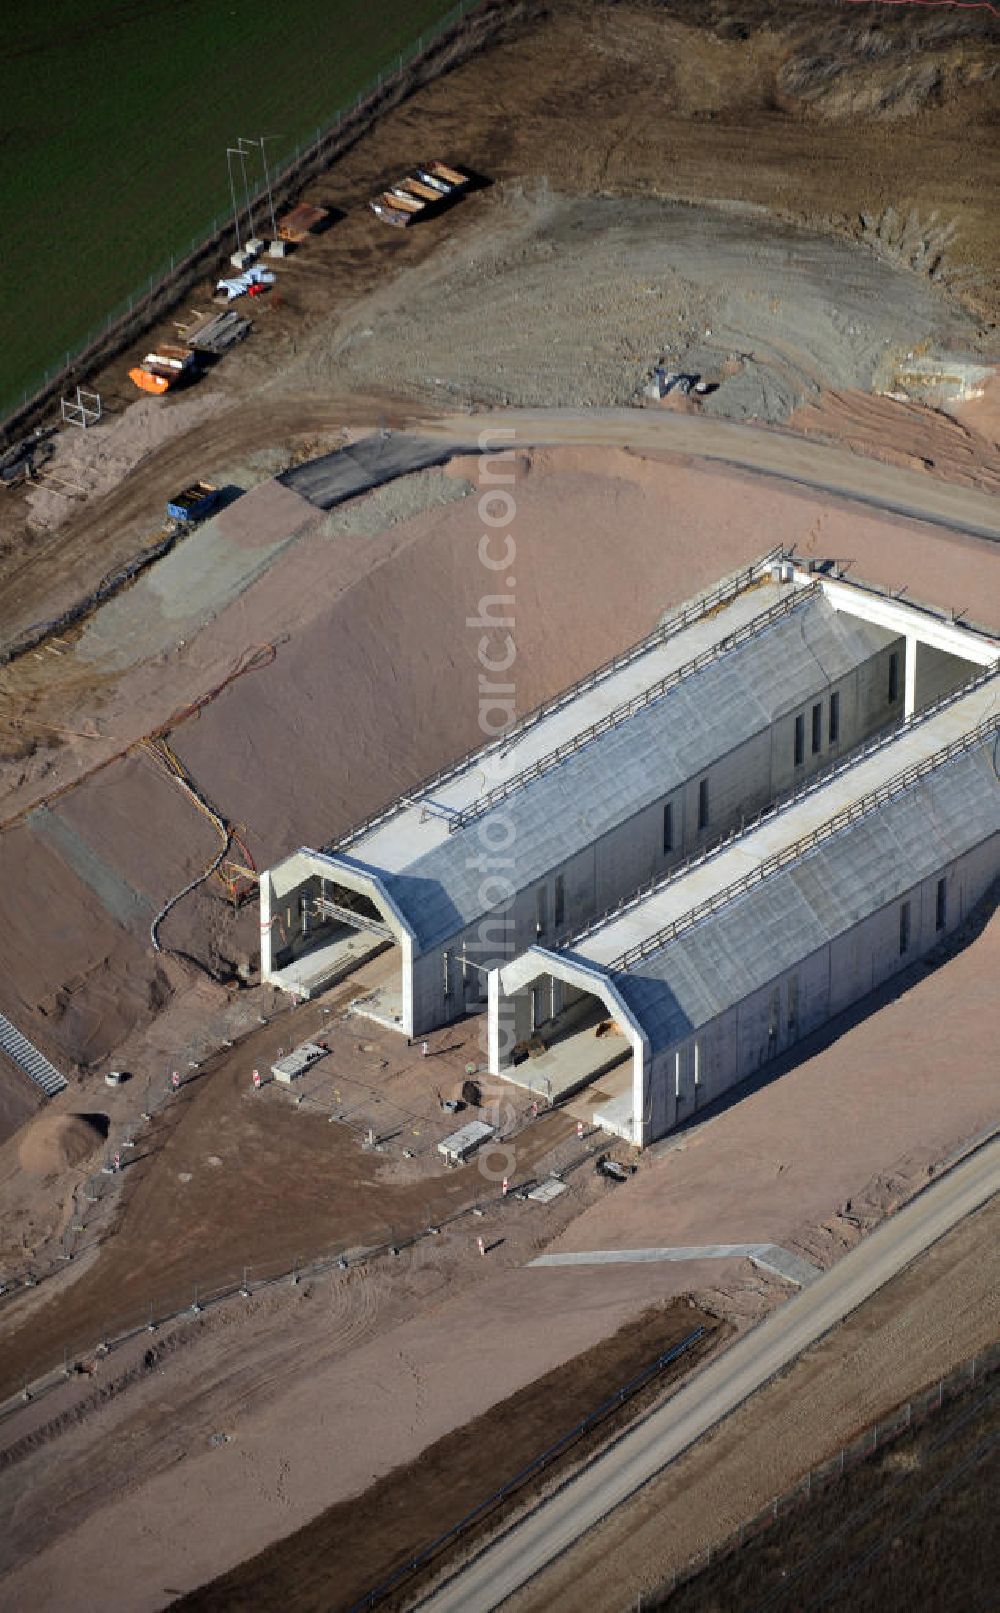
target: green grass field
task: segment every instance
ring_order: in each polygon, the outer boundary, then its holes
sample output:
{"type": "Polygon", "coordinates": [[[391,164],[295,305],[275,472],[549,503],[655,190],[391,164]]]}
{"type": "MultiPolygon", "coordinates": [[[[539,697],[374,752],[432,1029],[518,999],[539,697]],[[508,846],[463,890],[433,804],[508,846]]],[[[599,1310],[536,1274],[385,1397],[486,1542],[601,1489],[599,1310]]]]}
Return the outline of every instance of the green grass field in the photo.
{"type": "Polygon", "coordinates": [[[0,68],[0,145],[6,213],[0,264],[0,419],[131,296],[188,250],[230,203],[226,151],[241,136],[278,135],[268,146],[269,162],[279,162],[322,126],[449,12],[450,0],[117,0],[49,0],[12,7],[5,20],[0,68]]]}

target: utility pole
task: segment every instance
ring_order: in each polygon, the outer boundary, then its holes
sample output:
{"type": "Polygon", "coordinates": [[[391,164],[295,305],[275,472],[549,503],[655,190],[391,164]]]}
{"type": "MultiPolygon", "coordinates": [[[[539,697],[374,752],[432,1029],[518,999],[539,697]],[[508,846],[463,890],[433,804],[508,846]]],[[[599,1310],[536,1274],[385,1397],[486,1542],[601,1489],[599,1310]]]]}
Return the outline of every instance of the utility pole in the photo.
{"type": "Polygon", "coordinates": [[[253,238],[255,234],[251,206],[251,202],[246,163],[246,154],[243,141],[241,137],[238,141],[238,151],[242,161],[244,193],[248,226],[248,240],[253,238]]]}
{"type": "Polygon", "coordinates": [[[239,222],[239,214],[236,197],[236,193],[231,160],[232,155],[238,155],[244,162],[244,173],[245,171],[245,155],[241,148],[227,148],[227,164],[228,168],[235,230],[236,234],[237,250],[242,252],[242,243],[239,222]]]}
{"type": "MultiPolygon", "coordinates": [[[[238,143],[241,149],[244,147],[260,147],[263,162],[263,146],[261,141],[246,137],[239,137],[238,143]]],[[[250,217],[250,232],[252,238],[255,233],[252,217],[250,217]]],[[[247,197],[248,217],[250,216],[249,191],[247,191],[247,197]]],[[[264,165],[265,177],[267,177],[266,162],[264,165]]],[[[270,200],[270,188],[268,184],[268,194],[270,200]]],[[[273,206],[271,210],[273,222],[273,206]]]]}
{"type": "Polygon", "coordinates": [[[273,203],[273,198],[269,171],[266,159],[266,141],[282,138],[278,136],[260,136],[258,142],[261,152],[265,183],[272,229],[272,239],[276,239],[278,234],[273,203]]]}

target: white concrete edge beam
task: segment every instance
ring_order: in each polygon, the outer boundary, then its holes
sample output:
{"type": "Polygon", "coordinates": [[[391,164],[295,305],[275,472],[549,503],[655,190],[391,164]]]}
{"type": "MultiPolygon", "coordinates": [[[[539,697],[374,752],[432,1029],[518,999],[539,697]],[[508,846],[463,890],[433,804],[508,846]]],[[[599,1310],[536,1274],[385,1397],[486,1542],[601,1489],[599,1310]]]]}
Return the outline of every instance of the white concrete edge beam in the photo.
{"type": "Polygon", "coordinates": [[[947,621],[897,598],[887,598],[862,586],[801,572],[802,579],[818,580],[825,596],[834,609],[879,626],[899,637],[942,651],[985,668],[1000,659],[1000,640],[953,621],[947,621]]]}

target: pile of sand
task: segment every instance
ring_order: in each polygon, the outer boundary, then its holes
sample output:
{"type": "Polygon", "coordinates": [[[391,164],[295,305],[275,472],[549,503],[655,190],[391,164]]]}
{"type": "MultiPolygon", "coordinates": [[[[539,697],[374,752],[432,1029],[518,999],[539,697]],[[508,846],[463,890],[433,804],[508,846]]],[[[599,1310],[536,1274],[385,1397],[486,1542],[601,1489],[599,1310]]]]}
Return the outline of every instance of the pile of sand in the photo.
{"type": "Polygon", "coordinates": [[[19,1162],[23,1170],[34,1176],[43,1177],[58,1174],[85,1161],[96,1151],[107,1135],[107,1126],[103,1116],[47,1112],[40,1115],[24,1128],[18,1151],[19,1162]]]}

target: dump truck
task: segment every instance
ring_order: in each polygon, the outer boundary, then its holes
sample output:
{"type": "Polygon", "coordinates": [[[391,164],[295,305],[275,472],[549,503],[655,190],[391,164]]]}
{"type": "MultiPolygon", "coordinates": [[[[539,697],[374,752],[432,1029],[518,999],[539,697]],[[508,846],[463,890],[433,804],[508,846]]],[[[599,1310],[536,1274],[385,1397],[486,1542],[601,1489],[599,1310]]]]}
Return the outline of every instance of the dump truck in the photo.
{"type": "Polygon", "coordinates": [[[217,504],[220,495],[217,487],[210,482],[199,480],[186,488],[167,503],[167,514],[169,519],[187,525],[192,525],[208,516],[217,504]]]}
{"type": "Polygon", "coordinates": [[[129,370],[129,377],[139,389],[160,396],[172,387],[181,376],[194,369],[195,355],[187,348],[165,344],[156,351],[145,354],[141,364],[129,370]]]}

